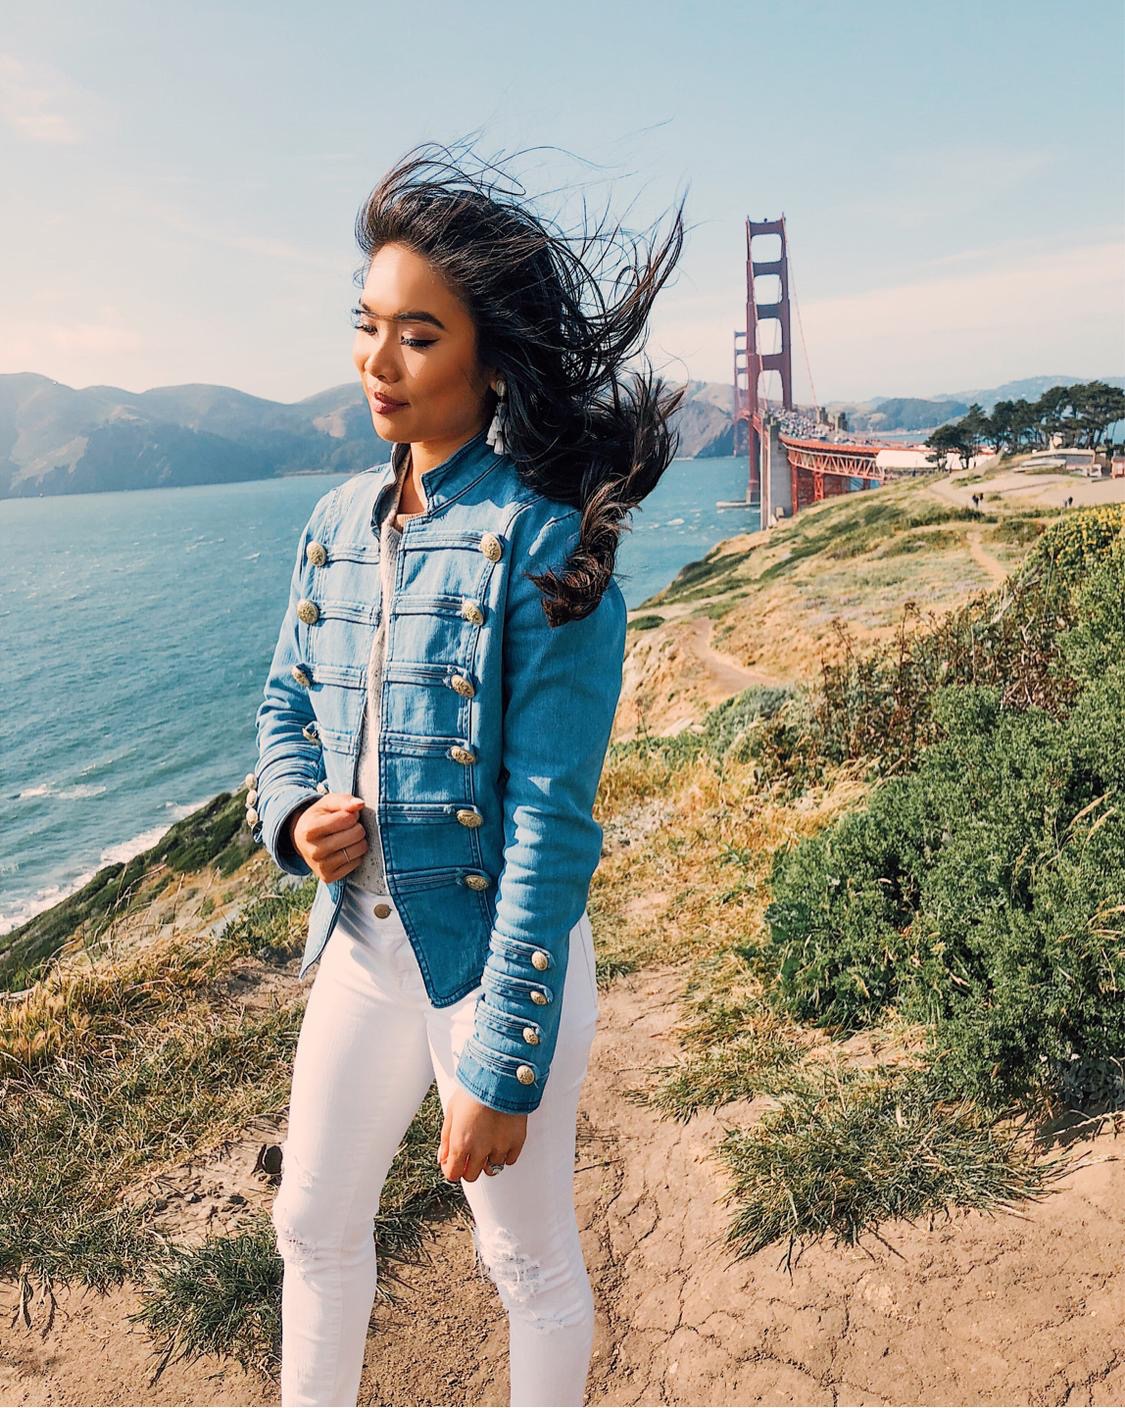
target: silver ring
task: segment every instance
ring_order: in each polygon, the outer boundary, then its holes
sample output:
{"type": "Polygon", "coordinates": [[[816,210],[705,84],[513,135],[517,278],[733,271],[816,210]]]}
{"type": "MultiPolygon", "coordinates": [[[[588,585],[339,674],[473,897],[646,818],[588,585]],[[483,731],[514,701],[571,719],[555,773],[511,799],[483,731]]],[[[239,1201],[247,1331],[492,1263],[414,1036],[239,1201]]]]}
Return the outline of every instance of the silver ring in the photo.
{"type": "Polygon", "coordinates": [[[496,1164],[489,1162],[486,1166],[487,1171],[490,1175],[494,1175],[501,1171],[506,1165],[502,1163],[496,1164]]]}

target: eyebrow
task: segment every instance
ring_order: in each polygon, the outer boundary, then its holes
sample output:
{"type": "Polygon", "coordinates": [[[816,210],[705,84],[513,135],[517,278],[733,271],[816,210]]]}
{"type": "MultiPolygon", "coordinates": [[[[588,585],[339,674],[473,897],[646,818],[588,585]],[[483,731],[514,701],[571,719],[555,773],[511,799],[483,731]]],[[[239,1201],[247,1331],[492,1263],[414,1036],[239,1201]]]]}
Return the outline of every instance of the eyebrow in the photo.
{"type": "MultiPolygon", "coordinates": [[[[443,331],[447,331],[446,326],[434,315],[424,310],[403,311],[392,316],[391,321],[430,324],[443,331]]],[[[362,297],[358,303],[363,312],[369,316],[375,318],[379,316],[371,310],[362,297]]]]}

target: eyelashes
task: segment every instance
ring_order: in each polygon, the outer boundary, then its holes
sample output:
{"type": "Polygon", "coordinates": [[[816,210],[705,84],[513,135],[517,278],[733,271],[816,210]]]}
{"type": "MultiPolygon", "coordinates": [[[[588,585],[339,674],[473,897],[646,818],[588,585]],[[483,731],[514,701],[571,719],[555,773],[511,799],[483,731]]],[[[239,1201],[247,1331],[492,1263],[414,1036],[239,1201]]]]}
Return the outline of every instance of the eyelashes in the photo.
{"type": "MultiPolygon", "coordinates": [[[[365,324],[362,320],[366,315],[362,309],[357,306],[350,310],[353,327],[369,335],[374,335],[376,328],[365,324]]],[[[402,345],[418,349],[424,348],[433,345],[436,339],[427,340],[404,337],[400,339],[402,345]]]]}

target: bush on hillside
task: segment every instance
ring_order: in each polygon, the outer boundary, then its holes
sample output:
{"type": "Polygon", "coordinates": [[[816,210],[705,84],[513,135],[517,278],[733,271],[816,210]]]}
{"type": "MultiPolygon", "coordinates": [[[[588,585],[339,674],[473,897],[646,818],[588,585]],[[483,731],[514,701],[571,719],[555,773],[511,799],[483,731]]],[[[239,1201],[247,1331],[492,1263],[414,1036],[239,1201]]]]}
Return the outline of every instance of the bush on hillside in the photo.
{"type": "Polygon", "coordinates": [[[863,654],[846,625],[836,622],[836,654],[823,662],[819,683],[773,717],[756,741],[764,776],[796,791],[823,778],[835,764],[867,759],[874,775],[886,778],[910,769],[919,753],[943,735],[932,707],[938,689],[955,683],[998,687],[1003,709],[1038,707],[1059,718],[1072,705],[1085,664],[1082,650],[1092,648],[1105,658],[1108,646],[1086,641],[1091,629],[1105,641],[1120,625],[1125,574],[1125,506],[1113,505],[1082,511],[1057,520],[1039,536],[1019,571],[994,592],[982,593],[943,618],[924,612],[915,604],[908,605],[894,641],[863,654]]]}
{"type": "Polygon", "coordinates": [[[941,685],[927,698],[926,727],[933,739],[913,755],[914,769],[880,783],[866,807],[774,858],[767,938],[758,950],[777,1002],[800,1019],[853,1030],[898,1016],[931,1024],[934,1061],[957,1089],[987,1102],[1027,1101],[1046,1094],[1080,1103],[1122,1091],[1119,1062],[1125,1055],[1125,569],[1125,532],[1103,514],[1084,526],[1077,514],[1043,534],[1017,592],[1003,597],[1000,610],[1020,621],[1020,631],[990,637],[1001,645],[1013,675],[975,681],[941,685]],[[1054,633],[1043,643],[1046,612],[1056,611],[1054,633]]]}

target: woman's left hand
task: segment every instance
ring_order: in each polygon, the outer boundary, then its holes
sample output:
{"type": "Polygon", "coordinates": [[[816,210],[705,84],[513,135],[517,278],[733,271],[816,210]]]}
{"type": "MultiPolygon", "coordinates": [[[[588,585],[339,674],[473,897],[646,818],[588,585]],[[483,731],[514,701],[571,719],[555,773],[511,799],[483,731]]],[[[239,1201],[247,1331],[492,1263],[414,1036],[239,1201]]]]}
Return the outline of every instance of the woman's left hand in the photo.
{"type": "Polygon", "coordinates": [[[461,1086],[457,1084],[448,1102],[442,1129],[438,1160],[445,1178],[450,1181],[460,1178],[470,1182],[475,1181],[487,1163],[511,1165],[515,1163],[526,1138],[527,1115],[502,1112],[480,1103],[461,1086]]]}

